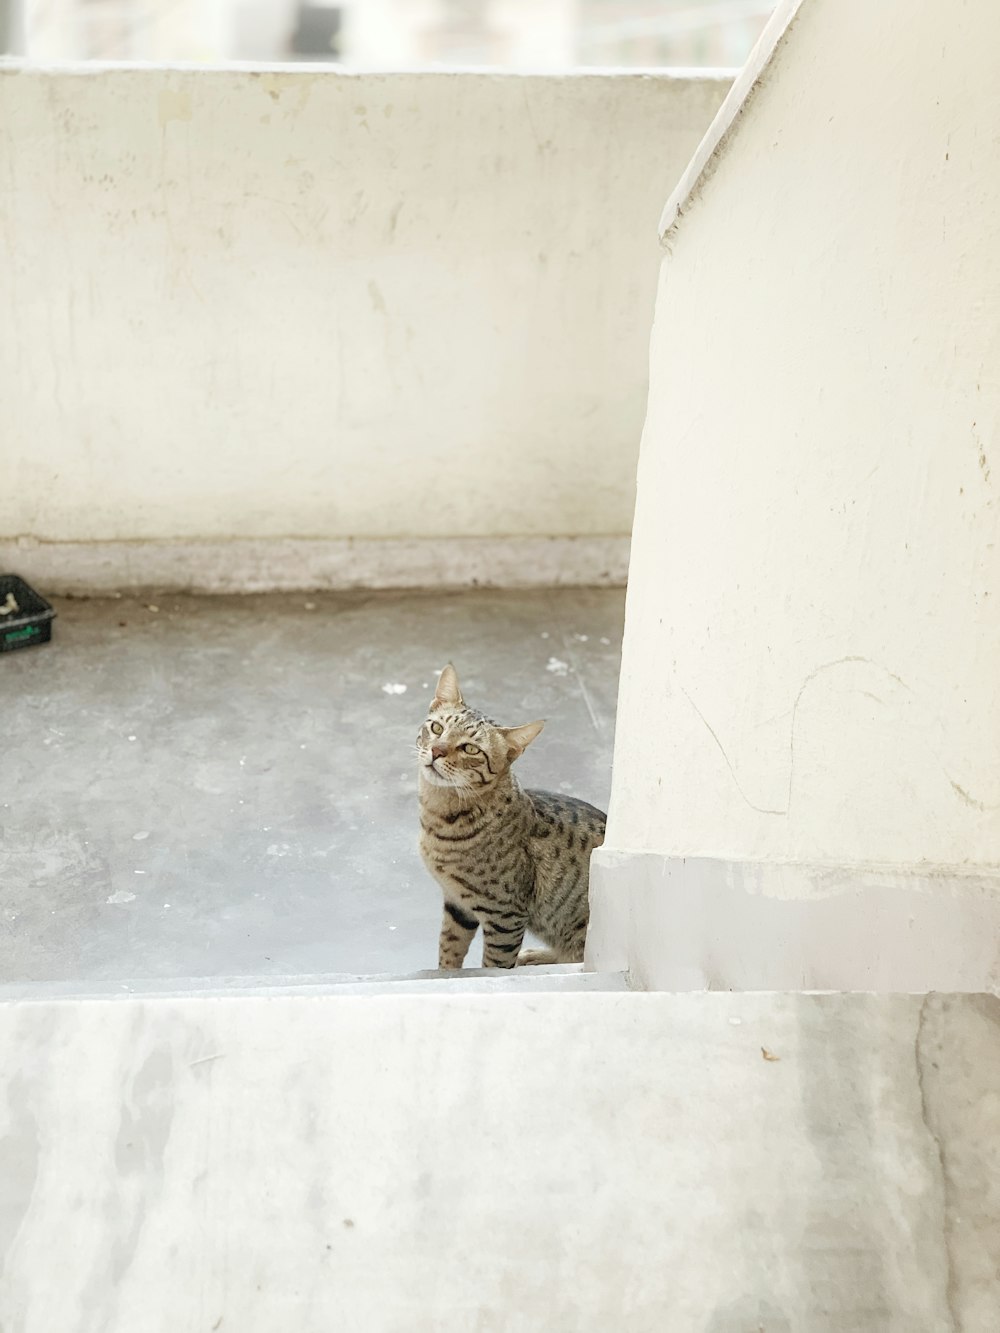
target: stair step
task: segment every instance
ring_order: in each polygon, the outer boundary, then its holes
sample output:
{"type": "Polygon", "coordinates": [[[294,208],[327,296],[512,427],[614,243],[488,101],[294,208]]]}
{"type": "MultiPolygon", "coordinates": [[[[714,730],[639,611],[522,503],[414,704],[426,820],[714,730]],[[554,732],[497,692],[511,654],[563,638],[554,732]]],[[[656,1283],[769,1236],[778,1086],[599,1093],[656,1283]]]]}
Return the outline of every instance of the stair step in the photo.
{"type": "Polygon", "coordinates": [[[29,1333],[154,1333],[221,1328],[221,1333],[388,1333],[486,1329],[514,1333],[689,1333],[693,1330],[983,1330],[995,1327],[995,1201],[983,1149],[1000,1095],[998,1003],[988,996],[647,993],[626,994],[386,994],[372,1002],[361,996],[134,997],[128,1002],[0,1004],[1,1133],[5,1134],[0,1223],[10,1256],[0,1288],[0,1324],[29,1333]]]}
{"type": "Polygon", "coordinates": [[[495,969],[429,970],[403,975],[312,974],[299,976],[253,977],[255,976],[133,979],[122,981],[73,981],[0,985],[0,1002],[78,999],[154,998],[158,997],[193,998],[258,995],[400,995],[623,991],[628,989],[625,973],[585,972],[579,963],[500,970],[495,969]]]}

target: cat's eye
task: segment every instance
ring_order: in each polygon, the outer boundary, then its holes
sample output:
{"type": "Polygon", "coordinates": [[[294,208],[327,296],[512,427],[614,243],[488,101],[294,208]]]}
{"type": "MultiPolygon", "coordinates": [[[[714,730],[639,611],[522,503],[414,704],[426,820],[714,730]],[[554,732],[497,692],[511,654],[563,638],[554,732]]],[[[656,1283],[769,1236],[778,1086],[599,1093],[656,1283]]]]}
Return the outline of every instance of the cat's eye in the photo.
{"type": "Polygon", "coordinates": [[[443,732],[443,725],[435,721],[430,723],[430,729],[433,735],[440,736],[443,732]]]}
{"type": "Polygon", "coordinates": [[[482,753],[482,750],[477,746],[471,743],[466,743],[461,746],[461,748],[467,755],[478,755],[482,753]]]}

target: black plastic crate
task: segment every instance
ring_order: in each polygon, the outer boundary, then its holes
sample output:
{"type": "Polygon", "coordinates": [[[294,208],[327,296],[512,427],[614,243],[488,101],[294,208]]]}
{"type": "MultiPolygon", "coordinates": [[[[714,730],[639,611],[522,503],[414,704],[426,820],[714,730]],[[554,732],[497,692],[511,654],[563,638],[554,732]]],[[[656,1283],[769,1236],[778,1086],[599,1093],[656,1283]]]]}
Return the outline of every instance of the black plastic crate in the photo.
{"type": "Polygon", "coordinates": [[[10,651],[48,642],[51,638],[52,621],[56,614],[50,604],[17,575],[0,575],[0,611],[13,600],[17,607],[0,616],[0,652],[10,651]]]}

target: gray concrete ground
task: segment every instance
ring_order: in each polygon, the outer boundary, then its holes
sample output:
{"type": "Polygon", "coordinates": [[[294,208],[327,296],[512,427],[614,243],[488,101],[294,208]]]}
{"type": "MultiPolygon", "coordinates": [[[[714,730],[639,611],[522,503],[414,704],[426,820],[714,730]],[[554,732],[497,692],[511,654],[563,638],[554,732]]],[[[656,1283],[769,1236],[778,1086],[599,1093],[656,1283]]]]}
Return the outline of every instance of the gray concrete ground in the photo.
{"type": "MultiPolygon", "coordinates": [[[[440,897],[416,855],[416,781],[411,749],[438,667],[454,659],[468,700],[509,725],[545,716],[548,726],[518,766],[525,784],[569,791],[607,808],[624,594],[605,590],[560,591],[135,598],[59,601],[52,645],[0,656],[4,746],[0,774],[0,983],[137,982],[156,978],[408,973],[435,965],[440,897]]],[[[467,962],[479,964],[479,942],[467,962]]]]}

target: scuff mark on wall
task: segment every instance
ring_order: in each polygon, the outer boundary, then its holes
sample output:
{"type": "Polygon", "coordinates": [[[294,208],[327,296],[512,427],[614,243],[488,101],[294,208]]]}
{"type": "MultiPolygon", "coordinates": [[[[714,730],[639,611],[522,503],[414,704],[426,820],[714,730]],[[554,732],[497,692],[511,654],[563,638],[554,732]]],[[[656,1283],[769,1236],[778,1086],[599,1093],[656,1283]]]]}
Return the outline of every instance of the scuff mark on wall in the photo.
{"type": "Polygon", "coordinates": [[[971,428],[974,442],[977,448],[977,461],[985,482],[989,485],[991,476],[991,470],[983,444],[977,430],[977,423],[973,420],[971,428]]]}
{"type": "Polygon", "coordinates": [[[972,808],[984,813],[992,811],[1000,810],[1000,803],[991,804],[980,800],[975,797],[946,773],[950,785],[963,802],[972,808]]]}
{"type": "Polygon", "coordinates": [[[373,310],[377,313],[387,315],[387,309],[384,298],[378,285],[373,279],[368,282],[368,290],[373,310]]]}

